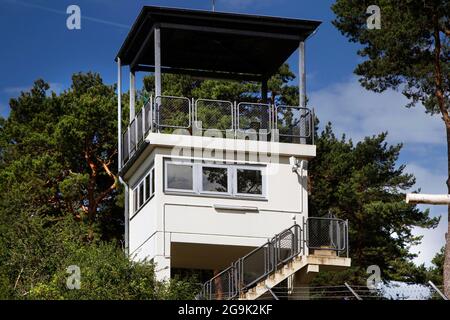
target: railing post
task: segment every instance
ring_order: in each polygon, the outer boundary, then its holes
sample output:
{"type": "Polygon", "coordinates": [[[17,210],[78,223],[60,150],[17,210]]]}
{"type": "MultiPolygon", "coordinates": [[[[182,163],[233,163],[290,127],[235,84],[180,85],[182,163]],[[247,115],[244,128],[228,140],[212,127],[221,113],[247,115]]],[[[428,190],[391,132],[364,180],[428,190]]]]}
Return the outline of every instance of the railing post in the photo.
{"type": "Polygon", "coordinates": [[[150,98],[149,102],[150,104],[150,108],[149,113],[150,117],[149,126],[150,132],[153,132],[153,120],[154,122],[153,115],[154,110],[153,107],[153,95],[151,95],[150,98]]]}
{"type": "Polygon", "coordinates": [[[364,300],[349,286],[351,285],[347,285],[349,284],[345,282],[344,284],[351,293],[355,296],[357,300],[364,300]]]}
{"type": "Polygon", "coordinates": [[[315,145],[315,110],[313,107],[312,112],[312,122],[311,127],[312,133],[311,131],[312,137],[312,145],[315,145]]]}
{"type": "Polygon", "coordinates": [[[432,281],[428,281],[429,285],[445,300],[449,300],[448,299],[435,285],[432,281]]]}
{"type": "Polygon", "coordinates": [[[349,238],[348,232],[349,234],[348,223],[348,218],[345,223],[345,237],[346,255],[347,259],[349,256],[349,240],[348,236],[349,238]]]}

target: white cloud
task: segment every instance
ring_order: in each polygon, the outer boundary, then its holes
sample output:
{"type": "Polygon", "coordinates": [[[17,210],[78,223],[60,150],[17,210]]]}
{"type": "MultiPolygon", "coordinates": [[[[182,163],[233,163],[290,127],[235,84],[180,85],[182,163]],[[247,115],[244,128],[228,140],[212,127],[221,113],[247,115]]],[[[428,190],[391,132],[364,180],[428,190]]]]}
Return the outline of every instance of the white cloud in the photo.
{"type": "Polygon", "coordinates": [[[355,77],[346,82],[335,84],[310,94],[311,105],[315,107],[316,113],[321,121],[322,126],[331,120],[335,132],[339,134],[345,133],[354,140],[359,140],[369,135],[377,134],[384,131],[389,131],[388,139],[392,142],[438,144],[446,144],[444,125],[438,116],[430,116],[425,113],[423,107],[419,105],[411,109],[406,108],[407,100],[402,94],[394,91],[387,91],[382,94],[371,92],[361,87],[355,77]]]}
{"type": "Polygon", "coordinates": [[[445,243],[445,234],[448,229],[447,209],[445,206],[435,207],[429,207],[433,215],[441,215],[442,217],[440,222],[437,228],[433,229],[428,229],[416,228],[412,231],[414,235],[423,235],[422,243],[419,245],[411,248],[411,252],[418,254],[418,257],[414,259],[415,264],[420,264],[425,263],[426,266],[431,266],[431,261],[444,245],[445,243]]]}
{"type": "Polygon", "coordinates": [[[6,87],[2,89],[2,93],[3,92],[10,95],[18,95],[23,91],[27,91],[31,89],[31,86],[9,86],[11,87],[6,87]]]}

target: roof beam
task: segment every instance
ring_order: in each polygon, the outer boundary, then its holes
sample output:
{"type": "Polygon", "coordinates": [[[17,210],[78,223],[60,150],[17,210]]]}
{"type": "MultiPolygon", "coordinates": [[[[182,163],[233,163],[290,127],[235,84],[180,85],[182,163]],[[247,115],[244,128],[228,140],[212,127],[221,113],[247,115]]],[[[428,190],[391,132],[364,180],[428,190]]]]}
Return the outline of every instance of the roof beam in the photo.
{"type": "Polygon", "coordinates": [[[196,31],[217,33],[230,34],[245,36],[252,36],[266,38],[270,38],[288,40],[292,40],[299,41],[303,38],[299,35],[293,35],[265,32],[245,30],[241,30],[228,28],[223,28],[203,26],[190,25],[173,23],[161,23],[161,28],[176,29],[196,31]]]}
{"type": "MultiPolygon", "coordinates": [[[[218,72],[202,70],[185,69],[179,68],[174,68],[162,67],[162,73],[176,74],[189,75],[195,77],[210,79],[223,79],[243,81],[261,81],[264,75],[258,74],[244,74],[236,73],[218,72]]],[[[155,68],[154,66],[140,65],[135,66],[135,71],[154,72],[155,68]]]]}

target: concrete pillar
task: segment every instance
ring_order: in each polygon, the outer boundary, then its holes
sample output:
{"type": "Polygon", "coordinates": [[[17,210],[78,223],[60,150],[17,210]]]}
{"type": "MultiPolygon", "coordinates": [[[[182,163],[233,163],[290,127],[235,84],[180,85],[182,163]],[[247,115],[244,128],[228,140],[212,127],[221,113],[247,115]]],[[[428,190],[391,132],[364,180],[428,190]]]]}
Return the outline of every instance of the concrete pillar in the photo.
{"type": "Polygon", "coordinates": [[[158,255],[159,256],[155,256],[154,260],[155,266],[155,276],[157,281],[166,281],[170,280],[171,275],[171,271],[170,268],[171,262],[170,257],[158,255]]]}
{"type": "Polygon", "coordinates": [[[310,283],[315,276],[319,273],[319,265],[312,265],[310,264],[305,267],[293,275],[292,283],[292,287],[290,291],[289,300],[310,300],[310,293],[309,286],[310,288],[310,283]]]}

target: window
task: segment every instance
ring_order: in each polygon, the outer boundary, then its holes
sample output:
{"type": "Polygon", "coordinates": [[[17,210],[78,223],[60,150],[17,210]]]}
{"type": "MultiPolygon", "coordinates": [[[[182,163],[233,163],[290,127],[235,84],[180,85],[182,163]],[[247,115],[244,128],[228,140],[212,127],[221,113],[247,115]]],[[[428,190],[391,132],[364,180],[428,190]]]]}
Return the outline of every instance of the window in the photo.
{"type": "Polygon", "coordinates": [[[155,172],[154,167],[151,171],[151,195],[153,196],[155,193],[155,172]]]}
{"type": "Polygon", "coordinates": [[[173,163],[171,162],[166,164],[166,189],[169,189],[181,191],[193,191],[194,187],[193,180],[193,164],[177,163],[173,163]]]}
{"type": "Polygon", "coordinates": [[[136,186],[133,190],[133,209],[135,213],[146,204],[147,200],[148,202],[155,193],[155,187],[154,168],[151,168],[149,172],[138,182],[136,186]]]}
{"type": "MultiPolygon", "coordinates": [[[[181,192],[194,194],[217,195],[231,197],[265,198],[266,194],[266,181],[264,173],[265,167],[262,166],[250,165],[195,163],[185,160],[165,160],[165,191],[170,192],[181,192]]],[[[152,180],[151,184],[155,183],[152,180]]]]}
{"type": "Polygon", "coordinates": [[[139,207],[141,207],[143,205],[144,201],[144,185],[142,182],[139,186],[139,199],[138,204],[139,202],[139,207]]]}
{"type": "Polygon", "coordinates": [[[219,193],[229,193],[228,171],[228,167],[206,166],[202,166],[202,191],[206,192],[219,193]]]}
{"type": "Polygon", "coordinates": [[[151,192],[151,188],[150,184],[151,174],[148,174],[145,178],[145,198],[148,199],[150,198],[151,192]]]}
{"type": "Polygon", "coordinates": [[[263,195],[263,186],[262,171],[259,169],[250,169],[238,168],[236,171],[237,193],[244,195],[263,195]]]}

